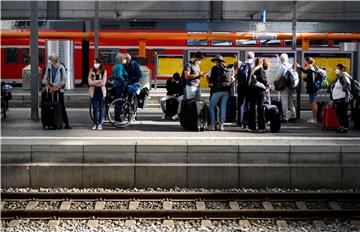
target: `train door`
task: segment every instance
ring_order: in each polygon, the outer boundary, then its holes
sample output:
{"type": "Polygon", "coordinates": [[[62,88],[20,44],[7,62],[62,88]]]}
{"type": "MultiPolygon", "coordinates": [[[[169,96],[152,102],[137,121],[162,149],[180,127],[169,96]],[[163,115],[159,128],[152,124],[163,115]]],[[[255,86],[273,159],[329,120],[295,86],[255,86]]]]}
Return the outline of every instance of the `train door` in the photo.
{"type": "MultiPolygon", "coordinates": [[[[212,59],[217,55],[219,55],[223,56],[224,60],[226,63],[226,65],[233,64],[236,58],[240,55],[238,51],[224,51],[218,50],[220,51],[207,51],[203,52],[204,58],[201,63],[200,66],[200,70],[205,73],[209,72],[214,65],[214,63],[210,60],[212,59]]],[[[205,89],[209,88],[208,87],[208,82],[206,78],[201,76],[200,81],[200,88],[205,89]]],[[[193,50],[189,50],[188,52],[187,50],[187,59],[190,60],[191,56],[198,51],[193,50]]]]}

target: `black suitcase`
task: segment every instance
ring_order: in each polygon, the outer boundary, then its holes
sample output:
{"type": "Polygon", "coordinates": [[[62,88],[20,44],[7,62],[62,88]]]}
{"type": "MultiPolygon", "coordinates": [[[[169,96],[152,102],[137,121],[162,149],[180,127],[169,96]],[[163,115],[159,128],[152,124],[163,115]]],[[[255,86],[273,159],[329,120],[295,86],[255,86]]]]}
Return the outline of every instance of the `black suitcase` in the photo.
{"type": "Polygon", "coordinates": [[[271,103],[271,105],[275,105],[276,106],[281,119],[281,120],[283,119],[283,115],[282,102],[279,100],[272,100],[271,103]]]}
{"type": "Polygon", "coordinates": [[[44,91],[42,94],[41,111],[41,118],[43,129],[61,129],[62,127],[63,122],[62,117],[62,109],[58,99],[59,92],[55,94],[44,91]]]}
{"type": "Polygon", "coordinates": [[[193,99],[186,99],[181,102],[180,122],[181,126],[189,130],[196,131],[202,131],[206,129],[209,117],[208,114],[208,108],[206,103],[201,101],[197,101],[193,99]]]}
{"type": "Polygon", "coordinates": [[[356,99],[354,102],[354,103],[351,115],[352,115],[352,118],[354,122],[354,129],[356,130],[360,130],[360,99],[356,99]]]}
{"type": "Polygon", "coordinates": [[[270,121],[270,132],[274,133],[278,133],[280,131],[281,125],[281,116],[277,106],[273,105],[266,105],[265,108],[265,121],[268,122],[270,121]]]}
{"type": "Polygon", "coordinates": [[[167,99],[165,103],[166,107],[165,117],[172,117],[176,115],[178,110],[179,103],[178,103],[177,99],[173,98],[168,98],[170,99],[167,99]]]}
{"type": "Polygon", "coordinates": [[[236,109],[237,105],[236,104],[236,100],[237,100],[235,96],[229,96],[227,103],[226,114],[226,118],[225,122],[236,122],[236,109]]]}

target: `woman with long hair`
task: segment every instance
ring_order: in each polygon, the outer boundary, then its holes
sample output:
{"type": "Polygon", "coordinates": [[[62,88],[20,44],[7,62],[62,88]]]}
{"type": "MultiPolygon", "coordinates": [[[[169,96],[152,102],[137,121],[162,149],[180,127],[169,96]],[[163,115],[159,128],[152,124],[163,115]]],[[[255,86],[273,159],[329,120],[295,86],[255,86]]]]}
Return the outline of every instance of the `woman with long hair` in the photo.
{"type": "Polygon", "coordinates": [[[93,110],[93,114],[94,124],[92,128],[90,129],[95,130],[102,130],[102,126],[104,119],[104,105],[106,94],[106,89],[105,85],[107,80],[107,73],[104,66],[101,61],[100,59],[96,58],[94,61],[94,65],[92,69],[90,70],[88,78],[89,88],[89,94],[91,98],[91,102],[93,110]]]}

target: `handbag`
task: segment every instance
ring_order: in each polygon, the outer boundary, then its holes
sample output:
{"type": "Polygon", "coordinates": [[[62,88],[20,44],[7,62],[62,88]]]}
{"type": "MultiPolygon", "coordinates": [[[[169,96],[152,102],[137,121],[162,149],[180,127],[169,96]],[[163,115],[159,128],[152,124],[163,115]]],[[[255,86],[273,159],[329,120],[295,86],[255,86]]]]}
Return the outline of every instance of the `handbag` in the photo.
{"type": "Polygon", "coordinates": [[[282,77],[277,81],[274,81],[274,84],[275,90],[280,91],[284,90],[286,86],[286,79],[282,77]]]}

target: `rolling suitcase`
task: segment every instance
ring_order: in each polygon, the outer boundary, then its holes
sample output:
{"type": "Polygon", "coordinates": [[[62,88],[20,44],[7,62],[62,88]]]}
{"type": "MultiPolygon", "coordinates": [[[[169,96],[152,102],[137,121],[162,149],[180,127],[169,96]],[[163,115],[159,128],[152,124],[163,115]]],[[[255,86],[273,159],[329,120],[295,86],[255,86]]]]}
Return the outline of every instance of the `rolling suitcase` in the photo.
{"type": "Polygon", "coordinates": [[[318,110],[317,111],[317,120],[318,122],[322,122],[322,112],[327,102],[326,101],[326,95],[327,97],[326,93],[324,94],[322,94],[323,92],[324,91],[320,90],[318,91],[319,95],[317,103],[318,110]]]}
{"type": "Polygon", "coordinates": [[[360,99],[356,99],[353,104],[352,114],[352,118],[354,122],[354,129],[356,130],[360,130],[360,99]]]}
{"type": "Polygon", "coordinates": [[[271,102],[271,105],[275,105],[277,107],[279,114],[281,118],[282,121],[283,117],[283,113],[282,104],[280,97],[280,92],[278,92],[278,98],[277,100],[273,100],[269,101],[271,102]]]}
{"type": "Polygon", "coordinates": [[[177,100],[178,99],[172,98],[168,98],[170,99],[167,99],[165,103],[166,107],[165,113],[165,117],[169,118],[172,117],[177,114],[178,108],[178,104],[179,104],[177,100]]]}
{"type": "Polygon", "coordinates": [[[236,122],[236,100],[237,100],[235,96],[229,96],[227,103],[226,113],[226,117],[225,122],[236,122]]]}
{"type": "Polygon", "coordinates": [[[41,114],[41,118],[43,129],[61,129],[62,127],[63,122],[62,117],[62,109],[60,104],[58,100],[59,94],[60,93],[55,93],[55,94],[45,91],[42,93],[41,114]],[[54,98],[58,98],[55,101],[54,98]],[[53,96],[55,95],[56,97],[53,96]]]}
{"type": "Polygon", "coordinates": [[[281,128],[281,116],[277,106],[273,105],[265,105],[265,120],[266,122],[270,122],[270,132],[273,133],[279,133],[281,128]]]}
{"type": "Polygon", "coordinates": [[[186,99],[181,102],[180,122],[181,126],[189,130],[195,131],[199,131],[203,130],[207,127],[208,117],[208,108],[206,103],[201,101],[197,101],[193,99],[186,99]]]}
{"type": "Polygon", "coordinates": [[[336,108],[329,104],[323,108],[322,115],[322,128],[325,129],[337,129],[339,126],[339,121],[338,117],[336,113],[336,108]]]}

